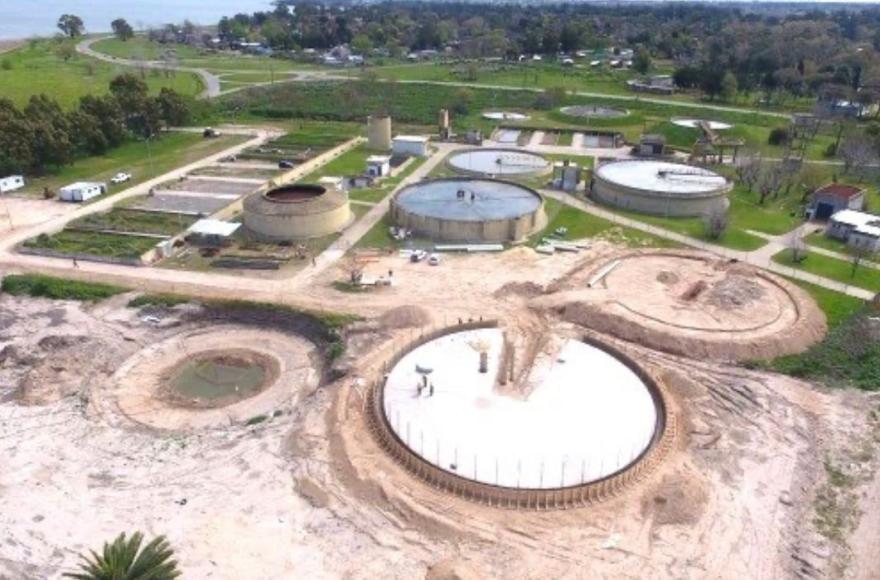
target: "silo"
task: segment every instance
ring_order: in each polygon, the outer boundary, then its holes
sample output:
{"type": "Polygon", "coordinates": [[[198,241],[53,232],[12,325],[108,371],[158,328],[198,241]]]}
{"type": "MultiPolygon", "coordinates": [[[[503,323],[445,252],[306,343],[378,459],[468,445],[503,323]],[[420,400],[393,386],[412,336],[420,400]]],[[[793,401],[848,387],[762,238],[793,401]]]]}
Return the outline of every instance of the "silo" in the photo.
{"type": "Polygon", "coordinates": [[[390,150],[392,146],[392,137],[391,118],[388,116],[368,116],[368,123],[367,131],[368,141],[368,147],[371,149],[385,151],[390,150]]]}

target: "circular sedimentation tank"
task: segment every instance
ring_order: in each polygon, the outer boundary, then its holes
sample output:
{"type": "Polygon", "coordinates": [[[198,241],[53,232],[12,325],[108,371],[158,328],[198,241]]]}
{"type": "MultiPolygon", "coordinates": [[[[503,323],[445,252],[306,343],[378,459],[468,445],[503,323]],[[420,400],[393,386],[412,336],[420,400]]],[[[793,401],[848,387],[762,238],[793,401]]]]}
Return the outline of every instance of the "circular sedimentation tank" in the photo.
{"type": "Polygon", "coordinates": [[[447,161],[447,165],[457,172],[470,175],[489,177],[525,177],[542,175],[550,172],[552,167],[548,160],[541,155],[512,149],[484,149],[474,148],[452,154],[447,161]]]}
{"type": "Polygon", "coordinates": [[[561,113],[568,116],[589,119],[612,119],[621,118],[627,116],[630,112],[624,109],[598,105],[575,105],[560,108],[561,113]]]}
{"type": "Polygon", "coordinates": [[[252,194],[245,199],[243,205],[243,222],[248,232],[260,239],[272,241],[282,241],[301,240],[324,236],[339,232],[350,224],[354,217],[351,211],[347,193],[335,188],[312,184],[291,184],[252,194]]]}
{"type": "Polygon", "coordinates": [[[488,111],[483,113],[482,117],[489,120],[504,121],[516,121],[527,120],[531,117],[523,113],[507,111],[488,111]]]}
{"type": "Polygon", "coordinates": [[[717,121],[693,119],[691,118],[679,118],[672,120],[672,123],[677,126],[687,128],[698,128],[701,123],[705,123],[711,130],[726,130],[731,129],[733,125],[726,123],[717,121]]]}
{"type": "Polygon", "coordinates": [[[528,187],[500,180],[483,178],[450,178],[421,182],[402,189],[392,200],[390,210],[392,219],[396,225],[409,229],[421,236],[440,241],[464,243],[496,243],[521,241],[542,227],[546,222],[541,195],[528,187]]]}
{"type": "Polygon", "coordinates": [[[375,426],[387,450],[391,451],[402,463],[436,486],[496,505],[523,507],[553,504],[554,508],[586,503],[617,491],[641,475],[638,466],[654,452],[650,465],[656,464],[659,443],[667,432],[667,408],[658,384],[630,359],[605,344],[551,335],[519,381],[507,381],[508,363],[518,358],[510,353],[510,342],[501,329],[493,326],[463,330],[452,329],[403,353],[384,381],[371,395],[375,426]]]}
{"type": "Polygon", "coordinates": [[[548,302],[567,321],[652,348],[698,359],[747,360],[764,360],[802,352],[823,339],[826,331],[825,317],[809,294],[786,280],[744,263],[720,259],[710,254],[685,250],[641,250],[623,252],[601,258],[573,275],[560,287],[558,296],[548,302]]]}
{"type": "Polygon", "coordinates": [[[224,426],[274,412],[280,406],[297,397],[299,392],[316,387],[320,379],[320,369],[313,361],[316,346],[303,337],[272,330],[235,325],[219,325],[191,330],[165,339],[139,351],[117,369],[110,381],[108,394],[115,399],[114,408],[133,421],[151,427],[170,430],[186,430],[224,426]]]}
{"type": "Polygon", "coordinates": [[[733,185],[725,177],[706,169],[682,164],[650,160],[612,162],[602,165],[595,171],[590,188],[592,198],[604,204],[642,213],[657,215],[679,217],[701,216],[717,211],[725,211],[729,205],[727,194],[733,185]]]}

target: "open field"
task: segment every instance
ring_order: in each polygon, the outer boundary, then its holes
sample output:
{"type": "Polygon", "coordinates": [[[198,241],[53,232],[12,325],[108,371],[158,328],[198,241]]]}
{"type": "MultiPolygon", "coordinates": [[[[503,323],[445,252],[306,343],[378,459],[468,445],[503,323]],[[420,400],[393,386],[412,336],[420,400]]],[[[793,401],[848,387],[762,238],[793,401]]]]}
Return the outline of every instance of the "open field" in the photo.
{"type": "Polygon", "coordinates": [[[806,258],[800,263],[795,263],[792,258],[791,250],[785,250],[773,256],[773,261],[780,264],[844,283],[863,288],[876,292],[880,292],[880,270],[861,265],[854,270],[852,261],[846,261],[818,254],[814,252],[808,254],[806,258]]]}
{"type": "Polygon", "coordinates": [[[118,172],[125,171],[132,174],[132,181],[119,185],[108,185],[110,195],[167,172],[176,167],[192,162],[246,140],[246,136],[226,135],[216,139],[205,139],[199,133],[181,132],[166,132],[157,140],[151,141],[149,145],[142,141],[131,141],[102,155],[78,159],[71,164],[62,168],[57,173],[30,179],[22,193],[34,196],[41,195],[45,187],[54,192],[61,187],[76,181],[90,181],[109,182],[110,178],[118,172]]]}
{"type": "Polygon", "coordinates": [[[93,214],[70,222],[67,228],[77,230],[111,230],[117,232],[137,233],[172,236],[184,230],[194,223],[197,218],[187,215],[149,212],[119,208],[115,208],[109,212],[93,214]]]}
{"type": "Polygon", "coordinates": [[[133,72],[142,76],[152,92],[157,93],[161,87],[169,87],[184,95],[194,96],[204,90],[201,82],[195,74],[170,71],[138,71],[129,67],[114,65],[79,55],[73,51],[74,41],[39,40],[0,56],[0,62],[8,62],[11,68],[0,67],[0,97],[8,98],[18,105],[24,105],[33,94],[46,94],[55,99],[65,108],[73,107],[83,95],[106,93],[111,80],[120,74],[133,72]],[[72,56],[67,60],[57,54],[60,49],[71,51],[72,56]]]}
{"type": "Polygon", "coordinates": [[[43,235],[28,240],[22,245],[26,248],[50,250],[64,254],[88,256],[100,256],[114,258],[136,259],[157,245],[159,240],[153,237],[147,237],[72,230],[67,229],[49,236],[43,235]]]}

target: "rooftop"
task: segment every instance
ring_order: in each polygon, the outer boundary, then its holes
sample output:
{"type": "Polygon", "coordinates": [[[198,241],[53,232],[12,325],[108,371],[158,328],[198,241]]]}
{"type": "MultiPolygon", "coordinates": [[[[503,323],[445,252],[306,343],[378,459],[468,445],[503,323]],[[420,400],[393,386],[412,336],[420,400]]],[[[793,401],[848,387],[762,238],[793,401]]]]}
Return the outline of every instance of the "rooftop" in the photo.
{"type": "Polygon", "coordinates": [[[203,235],[214,235],[223,237],[227,237],[233,234],[241,227],[241,223],[226,222],[221,220],[207,219],[201,219],[194,223],[189,229],[192,233],[203,235]]]}
{"type": "Polygon", "coordinates": [[[428,136],[404,135],[399,135],[393,138],[394,141],[413,142],[426,143],[430,140],[428,136]]]}
{"type": "Polygon", "coordinates": [[[821,195],[831,195],[845,199],[849,199],[861,195],[865,191],[861,188],[856,186],[836,183],[830,183],[816,190],[814,193],[821,195]]]}
{"type": "Polygon", "coordinates": [[[832,222],[851,226],[859,233],[876,237],[880,237],[880,216],[873,214],[848,209],[837,212],[831,218],[832,222]]]}

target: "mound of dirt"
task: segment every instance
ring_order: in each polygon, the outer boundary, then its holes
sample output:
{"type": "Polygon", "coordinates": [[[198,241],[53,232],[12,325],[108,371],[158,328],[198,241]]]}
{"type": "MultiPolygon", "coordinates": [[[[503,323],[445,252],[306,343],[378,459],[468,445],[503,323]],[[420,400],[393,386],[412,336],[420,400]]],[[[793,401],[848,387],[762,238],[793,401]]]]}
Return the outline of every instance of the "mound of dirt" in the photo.
{"type": "Polygon", "coordinates": [[[657,276],[657,281],[658,281],[668,286],[676,284],[679,280],[679,276],[673,272],[669,271],[661,271],[657,276]]]}
{"type": "Polygon", "coordinates": [[[507,296],[520,296],[528,298],[538,296],[544,293],[544,288],[538,284],[528,281],[526,282],[510,282],[502,286],[492,294],[495,298],[501,298],[507,296]]]}
{"type": "Polygon", "coordinates": [[[419,306],[411,305],[405,305],[386,311],[378,320],[379,325],[387,329],[396,329],[425,326],[431,322],[431,318],[427,311],[419,306]]]}
{"type": "Polygon", "coordinates": [[[430,567],[425,576],[425,580],[478,580],[485,577],[475,571],[470,567],[455,559],[450,558],[439,562],[430,567]]]}
{"type": "Polygon", "coordinates": [[[706,300],[709,305],[725,310],[742,308],[765,297],[766,291],[760,284],[753,279],[741,274],[729,273],[722,281],[714,285],[708,294],[706,300]]]}

